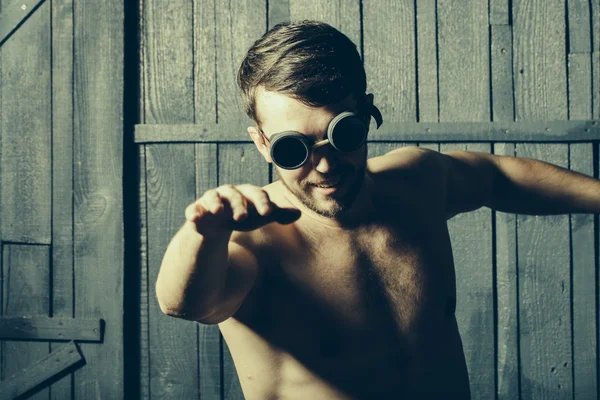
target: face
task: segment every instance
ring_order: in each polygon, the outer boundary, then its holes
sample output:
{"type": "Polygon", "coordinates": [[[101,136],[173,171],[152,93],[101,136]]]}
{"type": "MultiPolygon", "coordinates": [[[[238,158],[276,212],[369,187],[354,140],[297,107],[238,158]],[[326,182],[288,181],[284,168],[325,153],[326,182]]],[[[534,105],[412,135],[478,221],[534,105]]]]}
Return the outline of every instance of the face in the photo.
{"type": "MultiPolygon", "coordinates": [[[[366,143],[354,152],[343,153],[336,150],[329,144],[312,150],[306,163],[298,169],[286,170],[273,165],[281,181],[296,198],[309,209],[326,217],[335,218],[351,208],[362,186],[367,160],[367,148],[366,143]],[[330,188],[322,188],[318,186],[336,184],[330,188]]],[[[324,139],[330,122],[338,113],[345,111],[356,111],[357,102],[352,95],[338,103],[318,108],[311,108],[290,97],[278,93],[261,90],[257,95],[257,111],[262,123],[261,127],[265,136],[269,138],[276,133],[289,130],[300,132],[314,142],[324,139]]],[[[269,143],[264,144],[260,133],[257,128],[251,127],[248,130],[259,151],[268,162],[272,162],[269,152],[269,143]]],[[[372,103],[372,96],[368,95],[367,101],[372,103]]]]}

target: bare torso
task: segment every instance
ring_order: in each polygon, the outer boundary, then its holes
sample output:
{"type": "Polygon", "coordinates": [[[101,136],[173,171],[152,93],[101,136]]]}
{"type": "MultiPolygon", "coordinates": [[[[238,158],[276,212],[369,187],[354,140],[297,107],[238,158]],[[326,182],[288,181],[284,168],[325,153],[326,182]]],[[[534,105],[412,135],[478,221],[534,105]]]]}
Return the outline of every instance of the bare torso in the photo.
{"type": "MultiPolygon", "coordinates": [[[[248,242],[260,262],[261,269],[257,283],[238,312],[219,326],[231,352],[245,397],[249,400],[280,399],[470,399],[469,386],[465,361],[454,313],[456,301],[454,266],[444,211],[435,204],[435,195],[422,190],[412,181],[402,187],[403,196],[390,194],[385,183],[375,177],[374,211],[368,223],[346,230],[317,224],[305,215],[291,225],[270,224],[253,233],[248,242]]],[[[265,188],[274,202],[283,206],[289,206],[277,181],[265,188]]]]}

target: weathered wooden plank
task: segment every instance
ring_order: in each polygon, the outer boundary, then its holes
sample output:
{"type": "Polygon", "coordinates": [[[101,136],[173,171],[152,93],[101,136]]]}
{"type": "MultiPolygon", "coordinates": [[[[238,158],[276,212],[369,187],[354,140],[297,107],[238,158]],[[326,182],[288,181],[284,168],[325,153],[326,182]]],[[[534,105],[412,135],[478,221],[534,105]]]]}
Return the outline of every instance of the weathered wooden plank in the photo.
{"type": "MultiPolygon", "coordinates": [[[[598,52],[592,53],[592,81],[593,85],[592,100],[592,118],[596,119],[596,120],[600,119],[600,51],[598,52]]],[[[600,12],[600,7],[598,11],[600,12]]]]}
{"type": "Polygon", "coordinates": [[[0,179],[2,187],[2,222],[3,240],[12,242],[49,244],[51,240],[51,101],[50,74],[51,67],[50,16],[50,1],[41,5],[37,11],[15,33],[2,47],[2,56],[0,68],[4,71],[0,93],[2,100],[2,120],[3,144],[1,161],[2,167],[2,175],[0,179]]]}
{"type": "Polygon", "coordinates": [[[420,122],[437,122],[439,118],[438,80],[437,37],[436,12],[436,4],[435,0],[423,0],[416,2],[417,59],[417,81],[418,111],[417,120],[420,122]]]}
{"type": "Polygon", "coordinates": [[[142,145],[138,147],[139,163],[140,167],[139,172],[139,207],[140,229],[140,247],[139,251],[140,263],[140,356],[139,360],[140,370],[140,397],[143,399],[150,399],[150,331],[149,327],[150,321],[149,306],[149,302],[154,300],[149,298],[150,294],[149,265],[148,262],[148,219],[146,175],[146,154],[147,146],[142,145]]]}
{"type": "Polygon", "coordinates": [[[60,318],[56,317],[52,318],[10,317],[2,317],[0,320],[0,338],[12,340],[55,340],[101,341],[101,321],[91,319],[87,320],[68,318],[60,318]]]}
{"type": "Polygon", "coordinates": [[[567,119],[567,87],[565,34],[565,11],[564,0],[513,0],[514,71],[515,99],[515,117],[518,121],[528,119],[548,120],[552,119],[561,120],[567,119]]]}
{"type": "MultiPolygon", "coordinates": [[[[74,294],[73,289],[73,0],[52,0],[52,7],[52,174],[52,317],[73,317],[74,294]]],[[[52,400],[62,400],[71,399],[72,387],[72,374],[52,384],[50,391],[52,400]]],[[[50,343],[51,352],[63,344],[50,343]]]]}
{"type": "Polygon", "coordinates": [[[0,46],[2,46],[8,39],[37,9],[45,0],[22,0],[20,1],[14,1],[10,4],[6,4],[3,8],[0,14],[0,46]]]}
{"type": "MultiPolygon", "coordinates": [[[[264,0],[241,0],[234,2],[216,2],[216,10],[215,14],[216,32],[217,102],[217,121],[240,120],[245,114],[240,104],[238,89],[236,83],[237,73],[244,56],[253,43],[264,34],[266,25],[266,4],[264,0]]],[[[242,132],[246,132],[245,127],[242,132]]]]}
{"type": "Polygon", "coordinates": [[[368,87],[367,91],[375,94],[375,102],[387,120],[415,122],[417,119],[415,45],[415,16],[414,1],[410,0],[395,1],[391,0],[383,1],[363,1],[364,51],[364,64],[368,79],[368,87]]]}
{"type": "MultiPolygon", "coordinates": [[[[199,363],[199,398],[203,400],[221,400],[221,370],[220,337],[219,328],[214,325],[208,325],[198,324],[198,340],[199,346],[198,353],[200,358],[199,363]]],[[[196,173],[195,180],[196,186],[195,198],[199,198],[208,190],[218,186],[217,173],[217,144],[195,144],[196,168],[196,173]]]]}
{"type": "Polygon", "coordinates": [[[389,143],[374,143],[368,145],[368,158],[372,158],[384,155],[389,152],[395,149],[409,146],[414,144],[409,144],[401,142],[393,142],[389,143]]]}
{"type": "Polygon", "coordinates": [[[438,143],[418,143],[418,146],[424,148],[440,152],[440,144],[438,143]]]}
{"type": "Polygon", "coordinates": [[[510,25],[510,13],[509,0],[490,0],[489,21],[490,25],[510,25]]]}
{"type": "MultiPolygon", "coordinates": [[[[226,184],[231,184],[235,185],[239,184],[248,183],[261,187],[269,184],[268,165],[253,144],[220,144],[218,147],[219,156],[218,175],[218,181],[219,185],[226,184]]],[[[244,398],[232,358],[228,347],[225,341],[223,341],[223,391],[225,399],[237,400],[238,399],[243,400],[244,398]]]]}
{"type": "Polygon", "coordinates": [[[495,121],[514,121],[514,116],[513,70],[512,69],[513,62],[512,47],[512,27],[508,25],[495,25],[491,27],[492,96],[492,119],[495,121]]]}
{"type": "MultiPolygon", "coordinates": [[[[537,216],[517,215],[518,257],[519,305],[521,393],[522,399],[571,399],[573,388],[571,359],[572,355],[571,336],[571,306],[569,241],[564,239],[569,235],[569,215],[537,216]]],[[[568,154],[567,145],[559,144],[519,144],[517,148],[516,156],[542,160],[566,168],[568,167],[568,154]]]]}
{"type": "Polygon", "coordinates": [[[569,118],[578,120],[589,119],[592,117],[592,87],[591,54],[588,53],[584,54],[568,54],[569,96],[569,118]]]}
{"type": "Polygon", "coordinates": [[[489,49],[488,2],[475,0],[454,1],[448,0],[438,0],[438,35],[439,71],[440,122],[455,121],[486,121],[490,119],[489,49]]]}
{"type": "MultiPolygon", "coordinates": [[[[349,37],[357,46],[359,52],[361,51],[360,4],[360,0],[339,0],[335,1],[321,0],[289,0],[289,7],[290,19],[296,21],[305,19],[322,21],[331,25],[349,37]]],[[[378,4],[378,7],[386,8],[387,4],[378,4]]],[[[370,7],[368,4],[363,4],[363,10],[370,7]]]]}
{"type": "Polygon", "coordinates": [[[105,332],[102,344],[81,343],[81,348],[88,362],[87,367],[75,372],[74,395],[75,399],[98,398],[122,399],[124,391],[123,374],[123,277],[124,272],[123,203],[123,25],[124,16],[122,0],[109,0],[100,2],[78,2],[74,8],[74,62],[75,68],[74,131],[73,156],[74,176],[74,244],[75,318],[102,318],[105,322],[105,332]]]}
{"type": "Polygon", "coordinates": [[[46,389],[38,391],[46,383],[56,379],[69,370],[83,365],[85,360],[74,342],[70,342],[57,348],[45,357],[41,359],[34,364],[21,368],[12,376],[0,382],[0,400],[12,400],[24,395],[29,395],[35,392],[34,396],[27,396],[28,399],[39,398],[47,398],[48,395],[46,389]]]}
{"type": "MultiPolygon", "coordinates": [[[[556,142],[594,141],[600,137],[600,125],[598,120],[578,121],[528,121],[512,122],[506,121],[488,122],[440,123],[405,123],[385,122],[380,129],[371,131],[369,135],[369,142],[390,141],[406,141],[429,142],[452,141],[477,142],[525,142],[529,141],[556,142]]],[[[136,143],[207,142],[252,142],[245,129],[253,123],[248,119],[240,121],[225,122],[209,126],[184,124],[180,125],[136,125],[135,138],[136,143]]]]}
{"type": "MultiPolygon", "coordinates": [[[[495,212],[496,220],[496,281],[497,303],[497,390],[498,400],[510,400],[519,399],[519,375],[518,334],[518,310],[519,306],[517,288],[517,268],[516,215],[502,212],[495,212]]],[[[499,143],[494,145],[494,155],[514,156],[515,144],[499,143]]]]}
{"type": "Polygon", "coordinates": [[[569,53],[587,53],[591,52],[592,44],[591,32],[590,3],[589,1],[576,0],[568,0],[567,3],[568,27],[568,35],[569,53]]]}
{"type": "MultiPolygon", "coordinates": [[[[596,303],[594,231],[594,214],[572,214],[570,220],[572,256],[573,318],[573,340],[574,400],[598,399],[597,369],[596,354],[597,349],[596,334],[597,330],[596,319],[597,312],[596,303]]],[[[594,176],[593,159],[593,144],[571,144],[569,153],[570,169],[590,176],[594,176]]]]}
{"type": "Polygon", "coordinates": [[[600,51],[600,0],[590,0],[591,8],[592,33],[591,31],[592,38],[592,52],[596,52],[600,51]]]}
{"type": "Polygon", "coordinates": [[[278,0],[274,1],[268,1],[268,29],[273,28],[277,24],[286,21],[290,20],[290,0],[278,0]]]}
{"type": "Polygon", "coordinates": [[[148,295],[150,382],[151,399],[171,398],[176,399],[192,399],[197,397],[198,387],[198,349],[196,323],[166,316],[162,312],[156,300],[155,283],[165,251],[172,238],[184,222],[184,209],[195,200],[194,145],[171,144],[147,146],[146,159],[146,169],[148,257],[148,270],[149,284],[148,295]]]}
{"type": "MultiPolygon", "coordinates": [[[[490,208],[482,208],[472,212],[458,215],[447,222],[452,242],[456,272],[457,298],[456,316],[469,372],[471,393],[474,399],[493,399],[495,394],[494,313],[492,255],[492,216],[490,208]]],[[[489,153],[491,149],[490,144],[440,144],[440,151],[461,150],[485,152],[489,153]]]]}
{"type": "Polygon", "coordinates": [[[216,100],[217,102],[216,61],[215,63],[216,53],[215,0],[195,0],[194,3],[194,75],[194,119],[201,124],[209,124],[216,123],[217,119],[216,100]]]}
{"type": "Polygon", "coordinates": [[[194,101],[193,30],[192,1],[181,1],[177,2],[156,0],[145,0],[143,8],[144,14],[144,79],[145,121],[149,123],[194,123],[194,101]]]}
{"type": "MultiPolygon", "coordinates": [[[[48,245],[4,245],[2,273],[3,278],[3,307],[2,314],[6,317],[48,317],[50,310],[50,250],[48,245]]],[[[14,374],[47,355],[49,351],[49,344],[45,342],[33,342],[11,341],[5,340],[2,364],[2,375],[6,377],[14,374]]],[[[44,389],[31,398],[38,399],[48,398],[49,394],[48,390],[44,389]]]]}

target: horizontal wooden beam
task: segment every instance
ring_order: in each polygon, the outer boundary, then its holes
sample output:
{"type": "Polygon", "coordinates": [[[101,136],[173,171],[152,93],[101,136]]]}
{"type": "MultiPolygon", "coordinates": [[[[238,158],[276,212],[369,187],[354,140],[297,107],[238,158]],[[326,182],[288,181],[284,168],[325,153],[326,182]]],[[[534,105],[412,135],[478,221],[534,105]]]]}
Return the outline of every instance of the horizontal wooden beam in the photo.
{"type": "Polygon", "coordinates": [[[101,342],[101,320],[97,319],[49,318],[20,318],[4,317],[0,319],[0,339],[5,340],[73,340],[91,342],[101,342]]]}
{"type": "MultiPolygon", "coordinates": [[[[371,129],[369,136],[369,142],[397,141],[402,142],[591,142],[600,140],[600,125],[598,121],[592,120],[561,120],[558,121],[483,122],[431,123],[386,123],[379,129],[371,129]]],[[[135,143],[212,142],[218,143],[235,142],[251,142],[250,138],[245,129],[252,124],[248,121],[213,124],[209,126],[202,124],[159,125],[140,124],[135,126],[135,143]]]]}
{"type": "Polygon", "coordinates": [[[0,400],[11,400],[26,393],[35,391],[45,385],[54,382],[67,373],[72,371],[77,365],[81,366],[84,362],[84,358],[73,341],[53,351],[33,365],[25,368],[4,380],[0,381],[0,400]]]}
{"type": "Polygon", "coordinates": [[[45,0],[22,0],[20,1],[13,1],[4,5],[0,14],[0,45],[1,47],[4,43],[18,28],[45,0]]]}

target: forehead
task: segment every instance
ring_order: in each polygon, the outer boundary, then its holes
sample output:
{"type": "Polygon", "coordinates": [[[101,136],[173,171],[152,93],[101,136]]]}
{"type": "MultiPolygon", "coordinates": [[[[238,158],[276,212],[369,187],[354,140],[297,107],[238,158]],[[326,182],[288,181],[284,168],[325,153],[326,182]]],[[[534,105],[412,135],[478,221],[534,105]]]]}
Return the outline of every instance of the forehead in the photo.
{"type": "Polygon", "coordinates": [[[301,132],[305,134],[318,134],[322,133],[326,130],[329,123],[336,115],[343,111],[354,108],[357,105],[353,95],[350,95],[338,103],[316,108],[310,107],[301,103],[301,102],[281,93],[265,91],[264,89],[258,89],[256,99],[256,107],[257,113],[261,121],[261,127],[267,136],[287,130],[291,130],[301,132]]]}

